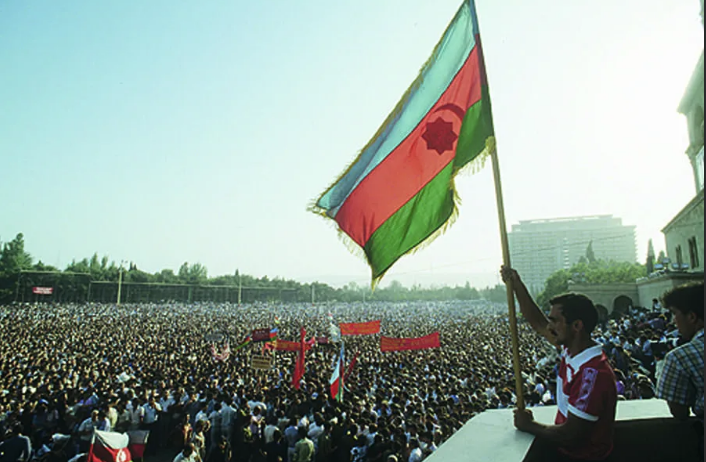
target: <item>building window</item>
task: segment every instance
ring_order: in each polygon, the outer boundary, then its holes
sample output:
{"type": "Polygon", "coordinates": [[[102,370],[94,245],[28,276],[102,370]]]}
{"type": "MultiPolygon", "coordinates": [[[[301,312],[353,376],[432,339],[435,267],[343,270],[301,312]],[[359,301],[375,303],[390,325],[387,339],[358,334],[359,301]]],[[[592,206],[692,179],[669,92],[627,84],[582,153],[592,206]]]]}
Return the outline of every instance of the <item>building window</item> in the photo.
{"type": "Polygon", "coordinates": [[[682,249],[680,245],[678,245],[675,250],[676,258],[677,261],[676,262],[679,268],[681,268],[683,261],[682,249]]]}
{"type": "Polygon", "coordinates": [[[698,247],[696,237],[689,238],[689,245],[690,263],[692,269],[699,267],[700,264],[699,259],[698,247]]]}

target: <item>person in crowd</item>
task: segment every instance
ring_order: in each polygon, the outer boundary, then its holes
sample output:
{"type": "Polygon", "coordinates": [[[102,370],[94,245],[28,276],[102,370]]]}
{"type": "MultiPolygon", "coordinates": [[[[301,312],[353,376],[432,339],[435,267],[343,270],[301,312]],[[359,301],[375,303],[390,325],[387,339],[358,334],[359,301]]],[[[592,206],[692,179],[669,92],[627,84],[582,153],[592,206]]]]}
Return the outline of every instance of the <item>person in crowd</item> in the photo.
{"type": "Polygon", "coordinates": [[[30,438],[23,434],[23,429],[21,423],[15,423],[11,428],[9,438],[1,442],[0,443],[0,462],[29,462],[32,456],[32,448],[30,438]]]}
{"type": "MultiPolygon", "coordinates": [[[[477,300],[443,301],[339,303],[330,304],[331,318],[306,303],[256,303],[239,306],[227,303],[63,304],[19,304],[0,307],[0,432],[19,422],[39,449],[48,434],[58,432],[80,438],[79,429],[93,411],[106,411],[112,429],[122,432],[150,425],[153,407],[156,427],[148,439],[172,457],[189,444],[196,421],[219,428],[204,431],[207,457],[218,445],[219,437],[226,436],[231,446],[232,462],[249,462],[250,457],[264,452],[276,425],[282,433],[288,461],[293,457],[300,425],[317,437],[315,462],[348,462],[360,436],[365,437],[368,462],[385,462],[390,455],[407,462],[412,451],[408,444],[415,437],[425,455],[429,446],[439,447],[471,418],[489,409],[512,408],[516,402],[506,304],[477,300]],[[378,337],[346,337],[349,357],[357,356],[357,364],[347,373],[345,400],[341,403],[331,399],[329,381],[338,351],[334,345],[316,344],[306,353],[306,375],[299,391],[290,386],[295,353],[277,351],[273,369],[256,374],[250,367],[250,348],[234,348],[254,329],[272,325],[278,317],[281,339],[298,339],[300,325],[306,326],[308,339],[329,335],[331,322],[356,322],[380,319],[385,334],[394,337],[417,337],[439,330],[443,345],[441,349],[388,354],[380,352],[378,337]],[[207,338],[209,332],[226,332],[233,350],[227,361],[214,361],[207,338]],[[259,411],[256,425],[250,428],[256,407],[259,411]],[[448,338],[464,348],[451,347],[448,338]]],[[[592,335],[613,364],[621,362],[619,399],[648,398],[656,376],[629,352],[616,352],[629,339],[647,338],[660,371],[666,355],[676,347],[676,326],[671,318],[636,307],[631,314],[611,316],[603,327],[597,326],[592,335]]],[[[562,360],[555,349],[525,322],[518,326],[522,340],[520,351],[529,408],[557,403],[558,391],[554,377],[562,360]]],[[[83,450],[91,442],[87,432],[83,450]]],[[[77,453],[71,445],[67,457],[77,453]]]]}
{"type": "Polygon", "coordinates": [[[314,454],[315,454],[313,442],[309,439],[307,435],[307,431],[305,427],[299,427],[298,431],[299,439],[295,446],[295,450],[293,458],[293,462],[313,462],[314,454]]]}
{"type": "Polygon", "coordinates": [[[187,443],[182,450],[173,460],[173,462],[202,462],[198,453],[198,452],[192,443],[187,443]]]}
{"type": "Polygon", "coordinates": [[[675,287],[663,296],[663,304],[673,315],[679,334],[685,343],[666,354],[657,386],[656,396],[667,401],[671,414],[679,420],[685,420],[689,415],[691,410],[698,420],[697,433],[700,443],[700,452],[703,459],[704,379],[704,283],[675,287]]]}

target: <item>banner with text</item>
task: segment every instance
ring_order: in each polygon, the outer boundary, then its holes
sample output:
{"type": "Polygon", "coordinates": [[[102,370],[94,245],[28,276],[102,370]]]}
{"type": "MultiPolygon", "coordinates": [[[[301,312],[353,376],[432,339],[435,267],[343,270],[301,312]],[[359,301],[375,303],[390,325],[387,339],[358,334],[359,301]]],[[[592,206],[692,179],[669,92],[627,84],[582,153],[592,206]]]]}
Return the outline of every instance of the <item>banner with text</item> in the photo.
{"type": "Polygon", "coordinates": [[[53,287],[34,287],[33,286],[32,291],[34,294],[43,295],[49,295],[53,294],[53,287]]]}
{"type": "Polygon", "coordinates": [[[417,350],[421,350],[434,348],[438,348],[441,346],[439,332],[434,333],[424,337],[414,338],[397,338],[381,337],[381,351],[384,352],[398,351],[417,350]]]}
{"type": "MultiPolygon", "coordinates": [[[[289,351],[298,352],[300,349],[300,343],[298,342],[282,340],[277,340],[271,343],[273,349],[277,351],[289,351]]],[[[305,348],[306,352],[312,348],[312,344],[310,341],[305,343],[305,348]]]]}
{"type": "Polygon", "coordinates": [[[359,323],[339,323],[340,331],[342,336],[364,335],[372,335],[380,333],[381,321],[374,321],[359,323]]]}
{"type": "Polygon", "coordinates": [[[270,341],[278,337],[278,328],[272,329],[268,329],[262,328],[264,329],[257,329],[252,332],[251,337],[253,343],[270,341]]]}

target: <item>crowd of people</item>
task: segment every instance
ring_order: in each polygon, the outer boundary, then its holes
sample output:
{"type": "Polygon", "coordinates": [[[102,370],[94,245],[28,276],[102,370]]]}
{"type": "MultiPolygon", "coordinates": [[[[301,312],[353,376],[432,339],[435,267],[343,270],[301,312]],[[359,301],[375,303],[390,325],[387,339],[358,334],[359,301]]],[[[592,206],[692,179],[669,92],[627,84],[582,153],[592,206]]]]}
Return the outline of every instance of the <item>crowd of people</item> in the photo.
{"type": "MultiPolygon", "coordinates": [[[[475,415],[489,409],[513,407],[516,400],[511,348],[506,306],[481,301],[446,302],[289,304],[209,304],[73,305],[29,304],[0,307],[0,434],[4,439],[26,435],[31,443],[31,458],[48,462],[64,462],[85,457],[94,429],[122,432],[141,429],[150,431],[145,457],[167,457],[179,462],[420,462],[475,415]],[[440,331],[442,348],[433,350],[381,353],[379,336],[343,336],[348,360],[355,358],[341,401],[331,399],[329,382],[340,347],[333,342],[316,344],[306,355],[305,373],[298,389],[291,385],[296,353],[263,349],[265,344],[255,343],[236,351],[237,345],[255,329],[278,327],[280,339],[297,340],[302,326],[310,339],[330,336],[332,323],[379,320],[383,335],[394,337],[417,337],[440,331]],[[273,355],[273,367],[267,371],[251,368],[251,355],[273,355]],[[227,343],[232,351],[225,361],[214,360],[213,351],[222,351],[227,343]]],[[[603,346],[615,370],[619,399],[652,398],[663,355],[677,345],[676,332],[665,312],[633,308],[625,317],[602,322],[593,335],[603,346]]],[[[519,327],[525,401],[529,407],[556,404],[557,353],[546,341],[523,322],[519,327]]]]}

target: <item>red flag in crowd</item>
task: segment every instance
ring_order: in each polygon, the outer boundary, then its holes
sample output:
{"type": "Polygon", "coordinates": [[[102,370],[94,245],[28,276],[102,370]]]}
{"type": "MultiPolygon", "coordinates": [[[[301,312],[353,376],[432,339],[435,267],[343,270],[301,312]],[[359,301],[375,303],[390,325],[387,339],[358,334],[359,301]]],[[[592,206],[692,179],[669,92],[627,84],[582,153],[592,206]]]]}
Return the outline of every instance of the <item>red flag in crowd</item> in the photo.
{"type": "Polygon", "coordinates": [[[127,434],[112,432],[107,432],[96,430],[94,433],[87,457],[87,462],[130,462],[132,459],[131,454],[128,448],[129,442],[129,438],[127,434]]]}
{"type": "Polygon", "coordinates": [[[351,361],[348,366],[344,376],[344,381],[347,381],[354,368],[357,363],[358,355],[358,353],[356,353],[351,361]]]}
{"type": "Polygon", "coordinates": [[[133,459],[141,459],[144,457],[144,453],[150,431],[146,430],[136,430],[134,431],[128,431],[127,434],[129,439],[129,443],[128,448],[133,459]]]}
{"type": "Polygon", "coordinates": [[[293,375],[293,387],[298,390],[301,385],[301,381],[304,375],[305,367],[305,355],[307,343],[305,339],[306,333],[305,329],[302,327],[300,331],[300,336],[299,351],[297,356],[296,363],[293,375]]]}

